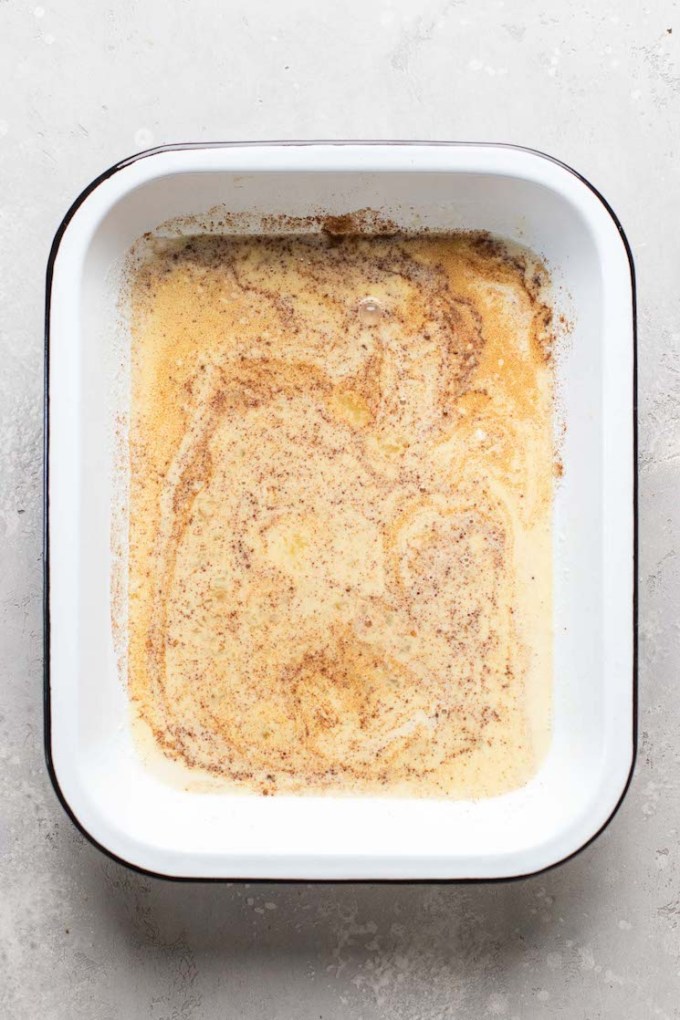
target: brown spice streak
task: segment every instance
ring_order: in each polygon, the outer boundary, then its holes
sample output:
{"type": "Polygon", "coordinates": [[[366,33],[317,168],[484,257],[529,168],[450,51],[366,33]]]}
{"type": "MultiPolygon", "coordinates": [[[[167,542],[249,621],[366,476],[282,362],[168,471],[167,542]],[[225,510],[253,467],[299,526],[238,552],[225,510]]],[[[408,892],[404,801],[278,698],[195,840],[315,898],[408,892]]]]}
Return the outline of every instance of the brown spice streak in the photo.
{"type": "Polygon", "coordinates": [[[551,309],[544,300],[547,273],[531,254],[481,234],[405,237],[384,226],[379,236],[357,235],[356,214],[324,219],[321,233],[294,236],[200,237],[164,242],[135,270],[132,289],[131,498],[129,568],[129,682],[132,698],[165,753],[189,766],[265,793],[334,790],[468,796],[497,793],[526,781],[540,756],[527,700],[531,686],[549,667],[550,576],[548,549],[553,466],[551,309]],[[521,556],[533,542],[541,594],[529,591],[521,556]],[[359,302],[371,296],[379,305],[376,321],[362,321],[359,302]],[[526,641],[533,626],[535,649],[526,641]]]}

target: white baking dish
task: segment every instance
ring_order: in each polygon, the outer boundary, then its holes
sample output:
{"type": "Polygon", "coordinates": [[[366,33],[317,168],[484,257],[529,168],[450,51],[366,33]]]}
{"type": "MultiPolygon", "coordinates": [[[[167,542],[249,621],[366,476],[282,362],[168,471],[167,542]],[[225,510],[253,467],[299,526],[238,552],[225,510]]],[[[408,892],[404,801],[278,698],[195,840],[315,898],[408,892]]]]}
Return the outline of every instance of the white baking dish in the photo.
{"type": "Polygon", "coordinates": [[[634,295],[630,254],[618,223],[600,195],[574,172],[546,156],[509,146],[448,144],[283,143],[175,146],[136,156],[102,174],[73,205],[55,239],[48,271],[48,457],[46,738],[48,761],[56,789],[72,818],[99,847],[133,866],[166,876],[205,878],[368,879],[483,879],[525,875],[562,861],[585,845],[610,820],[625,790],[634,759],[635,641],[634,295]],[[114,270],[133,241],[171,217],[200,214],[219,204],[234,212],[301,215],[375,208],[407,228],[484,229],[527,245],[547,259],[574,327],[559,361],[559,393],[566,429],[562,453],[565,470],[554,504],[554,725],[549,753],[533,782],[510,794],[478,802],[354,797],[270,797],[188,792],[161,780],[145,767],[132,741],[126,692],[118,673],[111,628],[111,524],[115,497],[113,376],[119,371],[110,328],[117,316],[114,270]]]}

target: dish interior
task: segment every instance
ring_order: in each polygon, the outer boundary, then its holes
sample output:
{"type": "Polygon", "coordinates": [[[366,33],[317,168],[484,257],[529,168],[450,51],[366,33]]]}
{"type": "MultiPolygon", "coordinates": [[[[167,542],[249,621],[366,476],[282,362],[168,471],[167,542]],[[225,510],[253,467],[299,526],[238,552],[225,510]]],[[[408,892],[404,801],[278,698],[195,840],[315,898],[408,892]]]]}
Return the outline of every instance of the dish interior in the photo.
{"type": "Polygon", "coordinates": [[[210,776],[214,789],[248,789],[265,795],[331,793],[475,798],[515,790],[534,774],[549,740],[552,676],[551,525],[555,455],[552,388],[555,345],[546,271],[529,251],[477,234],[377,236],[351,220],[305,234],[144,239],[131,257],[129,455],[121,465],[130,489],[120,537],[128,537],[127,627],[121,626],[132,703],[166,757],[186,767],[185,787],[210,776]]]}

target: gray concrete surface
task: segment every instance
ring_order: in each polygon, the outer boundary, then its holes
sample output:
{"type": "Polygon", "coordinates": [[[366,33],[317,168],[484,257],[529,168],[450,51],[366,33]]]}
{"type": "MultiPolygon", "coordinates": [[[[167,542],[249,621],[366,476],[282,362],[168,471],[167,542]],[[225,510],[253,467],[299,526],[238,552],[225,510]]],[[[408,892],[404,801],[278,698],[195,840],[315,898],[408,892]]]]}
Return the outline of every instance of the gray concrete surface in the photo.
{"type": "Polygon", "coordinates": [[[260,1020],[454,1020],[490,1017],[637,1020],[680,1018],[680,763],[677,665],[680,660],[678,539],[680,527],[680,4],[667,0],[395,0],[391,2],[307,0],[153,0],[31,2],[0,0],[0,947],[0,1018],[55,1020],[260,1020]],[[580,169],[607,195],[623,221],[636,254],[640,300],[641,698],[639,767],[628,799],[605,835],[577,859],[550,873],[515,884],[472,887],[405,886],[175,885],[137,876],[105,859],[75,832],[53,795],[43,762],[41,696],[41,458],[43,277],[51,237],[72,197],[103,168],[136,150],[172,140],[304,138],[441,138],[510,141],[546,150],[580,169]]]}

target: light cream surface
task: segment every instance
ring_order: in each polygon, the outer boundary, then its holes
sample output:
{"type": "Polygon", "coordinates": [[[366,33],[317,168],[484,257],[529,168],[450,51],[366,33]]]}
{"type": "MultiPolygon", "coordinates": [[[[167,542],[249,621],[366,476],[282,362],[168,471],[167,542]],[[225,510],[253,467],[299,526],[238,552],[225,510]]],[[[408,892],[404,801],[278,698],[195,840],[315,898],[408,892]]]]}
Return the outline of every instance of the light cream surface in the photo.
{"type": "Polygon", "coordinates": [[[551,501],[553,466],[552,371],[547,347],[550,312],[538,298],[546,275],[528,253],[477,236],[369,237],[318,234],[294,237],[206,238],[160,243],[133,278],[129,619],[129,688],[136,707],[166,755],[204,774],[266,793],[321,790],[459,796],[491,795],[519,786],[534,772],[548,741],[551,691],[551,501]]]}

